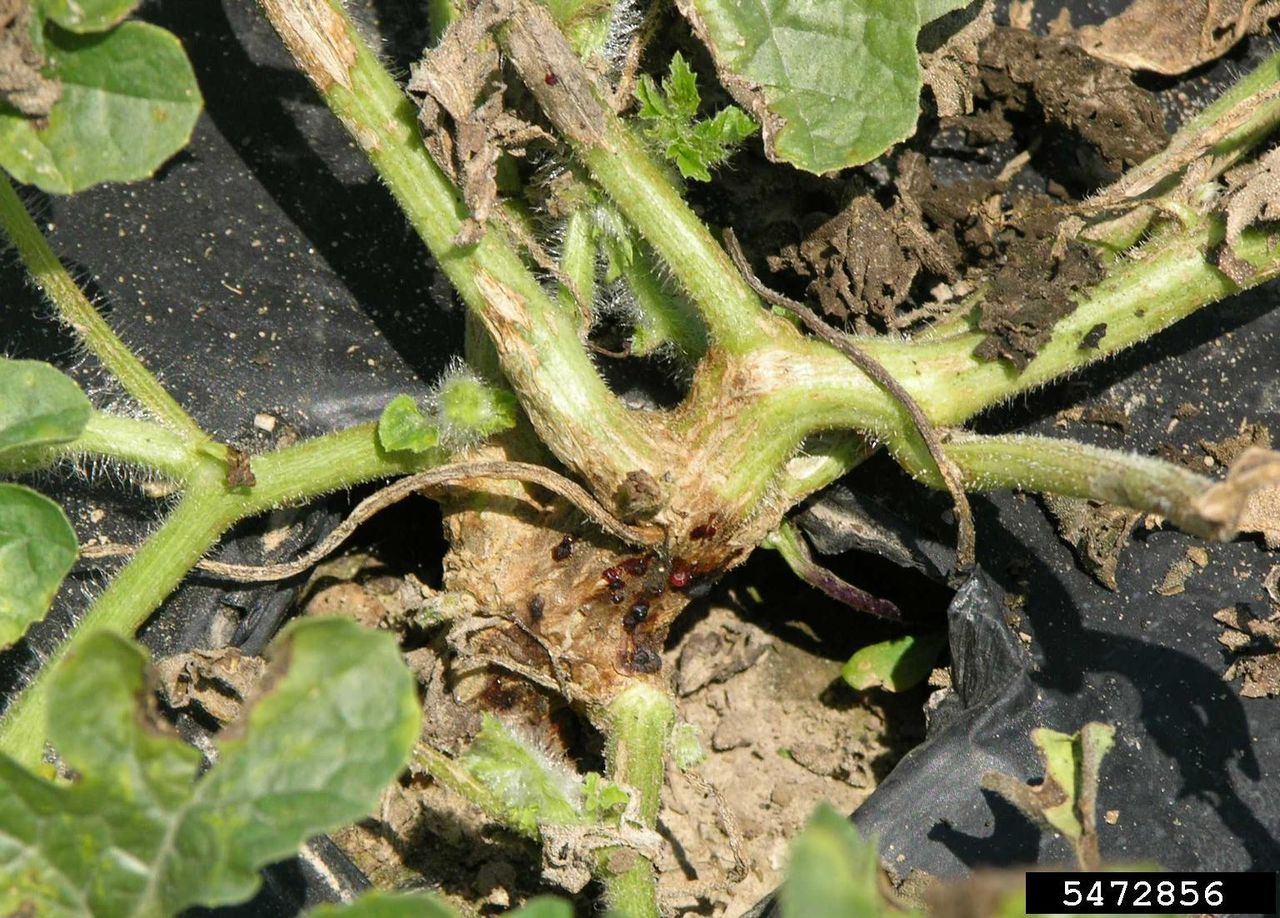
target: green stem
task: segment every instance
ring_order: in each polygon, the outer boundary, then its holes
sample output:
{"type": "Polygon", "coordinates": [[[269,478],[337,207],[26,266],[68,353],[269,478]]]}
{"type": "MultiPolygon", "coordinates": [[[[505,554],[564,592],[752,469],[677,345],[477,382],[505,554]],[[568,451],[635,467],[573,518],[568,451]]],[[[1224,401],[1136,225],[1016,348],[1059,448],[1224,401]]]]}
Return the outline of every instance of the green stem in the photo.
{"type": "Polygon", "coordinates": [[[482,320],[498,348],[504,372],[541,437],[561,459],[591,481],[601,493],[612,494],[630,470],[648,467],[655,451],[641,424],[604,384],[581,343],[573,316],[555,304],[496,226],[491,224],[480,243],[461,247],[454,242],[468,212],[452,184],[430,158],[419,136],[416,110],[355,29],[339,5],[328,0],[261,0],[262,8],[300,66],[370,160],[468,307],[482,320]]]}
{"type": "Polygon", "coordinates": [[[0,225],[12,241],[22,261],[63,322],[73,329],[85,345],[102,364],[145,409],[193,444],[211,439],[111,329],[71,277],[52,250],[7,177],[0,176],[0,225]]]}
{"type": "MultiPolygon", "coordinates": [[[[961,470],[966,490],[1017,489],[1104,501],[1136,510],[1162,514],[1183,530],[1210,540],[1235,533],[1223,533],[1217,523],[1205,519],[1195,507],[1195,501],[1214,485],[1213,480],[1167,462],[1135,454],[1099,448],[1069,440],[1015,435],[994,437],[966,436],[948,443],[945,451],[961,470]]],[[[919,478],[938,488],[943,486],[932,464],[911,471],[919,478]]]]}
{"type": "Polygon", "coordinates": [[[593,223],[588,208],[578,208],[568,219],[565,225],[560,264],[561,270],[574,286],[575,290],[571,291],[562,284],[559,293],[560,303],[586,327],[591,322],[596,291],[597,249],[593,223]]]}
{"type": "Polygon", "coordinates": [[[45,664],[33,683],[13,702],[0,721],[0,751],[30,765],[40,760],[47,714],[47,679],[58,661],[81,646],[87,635],[102,629],[132,635],[230,526],[242,518],[370,480],[419,470],[428,464],[410,455],[387,455],[378,445],[375,425],[365,424],[253,458],[252,463],[258,484],[252,489],[227,490],[223,465],[208,459],[192,463],[185,471],[186,494],[163,525],[146,541],[92,605],[81,622],[45,664]]]}
{"type": "Polygon", "coordinates": [[[201,452],[169,428],[159,424],[95,411],[79,436],[70,441],[53,446],[16,450],[0,457],[0,473],[18,473],[34,468],[42,467],[59,458],[85,456],[104,457],[149,470],[175,481],[185,481],[197,463],[208,460],[201,452]]]}
{"type": "Polygon", "coordinates": [[[0,751],[29,767],[37,765],[43,756],[48,719],[48,679],[62,660],[81,646],[89,635],[105,630],[130,636],[162,601],[235,519],[234,498],[214,490],[220,488],[215,479],[188,493],[157,532],[140,549],[93,604],[84,619],[44,662],[34,682],[9,706],[0,722],[0,751]]]}
{"type": "Polygon", "coordinates": [[[702,313],[715,344],[729,353],[745,353],[769,343],[779,329],[703,222],[694,213],[662,167],[651,158],[629,128],[620,120],[547,12],[535,4],[523,4],[515,18],[500,32],[500,40],[527,87],[599,184],[662,259],[702,313]],[[549,69],[556,74],[556,81],[544,79],[549,69]]]}
{"type": "MultiPolygon", "coordinates": [[[[605,711],[602,725],[606,740],[607,772],[610,778],[632,789],[638,796],[636,814],[643,827],[652,829],[656,824],[664,778],[666,749],[675,715],[672,699],[659,688],[645,683],[637,683],[630,686],[609,703],[605,711]]],[[[601,877],[608,906],[629,918],[655,918],[658,914],[656,894],[656,875],[652,863],[631,849],[617,846],[600,852],[601,877]]]]}
{"type": "Polygon", "coordinates": [[[627,848],[611,848],[600,851],[599,856],[605,889],[605,902],[611,914],[625,918],[661,918],[657,902],[657,884],[656,867],[648,860],[627,848]]]}
{"type": "MultiPolygon", "coordinates": [[[[858,343],[909,391],[936,425],[956,426],[984,409],[1112,355],[1143,340],[1209,304],[1280,275],[1280,247],[1269,247],[1264,233],[1246,231],[1234,251],[1254,272],[1234,282],[1208,258],[1224,237],[1224,227],[1219,217],[1206,217],[1162,233],[1131,259],[1117,265],[1103,282],[1081,297],[1076,309],[1055,326],[1053,337],[1022,372],[1002,361],[980,361],[972,353],[984,335],[976,333],[912,342],[875,338],[858,343]],[[1091,330],[1103,324],[1107,330],[1096,348],[1080,347],[1091,330]]],[[[923,467],[930,462],[903,409],[885,392],[852,367],[842,355],[817,340],[805,339],[790,344],[788,358],[779,361],[778,380],[766,384],[770,391],[740,415],[740,429],[771,431],[770,437],[741,447],[744,458],[729,472],[721,493],[727,496],[758,494],[771,469],[779,468],[804,439],[817,431],[855,428],[890,443],[898,459],[910,467],[923,467]]]]}
{"type": "Polygon", "coordinates": [[[638,240],[634,243],[631,258],[624,260],[623,275],[635,296],[640,313],[636,320],[631,346],[632,354],[643,355],[652,353],[669,342],[685,361],[695,365],[705,353],[707,346],[707,331],[697,312],[681,293],[673,294],[666,289],[659,278],[657,267],[647,244],[638,240]]]}

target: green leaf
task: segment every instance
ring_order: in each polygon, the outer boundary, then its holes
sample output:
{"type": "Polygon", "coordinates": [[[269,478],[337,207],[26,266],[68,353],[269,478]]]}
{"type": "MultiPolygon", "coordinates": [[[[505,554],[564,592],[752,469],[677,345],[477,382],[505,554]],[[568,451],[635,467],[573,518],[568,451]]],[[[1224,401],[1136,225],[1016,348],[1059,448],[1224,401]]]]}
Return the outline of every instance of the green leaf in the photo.
{"type": "Polygon", "coordinates": [[[19,447],[51,445],[71,441],[82,432],[92,412],[91,404],[73,380],[46,363],[35,361],[0,358],[0,453],[19,447]]]}
{"type": "Polygon", "coordinates": [[[51,27],[46,35],[47,75],[62,82],[63,93],[44,126],[12,112],[0,112],[0,165],[18,180],[53,193],[71,193],[106,181],[133,181],[147,177],[188,142],[202,104],[192,68],[178,39],[163,29],[142,22],[128,22],[105,34],[78,35],[51,27]]]}
{"type": "Polygon", "coordinates": [[[968,6],[975,0],[917,0],[920,19],[920,23],[924,25],[951,12],[968,6]]]}
{"type": "Polygon", "coordinates": [[[615,0],[542,0],[578,55],[585,60],[605,48],[614,14],[615,0]]]}
{"type": "Polygon", "coordinates": [[[842,669],[842,678],[853,688],[860,691],[878,687],[894,692],[905,691],[917,685],[928,676],[946,640],[944,633],[910,635],[867,646],[855,652],[842,669]]]}
{"type": "MultiPolygon", "coordinates": [[[[865,163],[914,132],[922,79],[915,41],[922,22],[918,4],[901,0],[860,0],[837,4],[824,0],[680,0],[680,8],[709,47],[723,83],[762,125],[767,156],[817,174],[865,163]]],[[[945,0],[927,3],[930,12],[946,5],[945,0]]]]}
{"type": "Polygon", "coordinates": [[[861,839],[852,823],[826,803],[821,803],[817,808],[798,837],[791,844],[788,865],[779,896],[782,918],[809,918],[821,915],[844,915],[862,918],[902,914],[887,905],[879,890],[879,855],[875,843],[861,839]]]}
{"type": "Polygon", "coordinates": [[[571,824],[580,822],[583,808],[583,789],[576,774],[564,763],[514,733],[496,717],[485,714],[481,729],[461,760],[467,771],[493,794],[504,808],[506,820],[521,831],[536,836],[538,823],[571,824]]]}
{"type": "Polygon", "coordinates": [[[600,773],[590,772],[584,776],[583,787],[583,813],[588,821],[600,823],[618,824],[630,800],[630,794],[619,785],[609,781],[600,773]]]}
{"type": "Polygon", "coordinates": [[[676,51],[670,63],[669,74],[663,84],[663,91],[670,102],[673,114],[691,120],[696,117],[701,100],[694,73],[680,53],[676,51]]]}
{"type": "Polygon", "coordinates": [[[40,13],[64,28],[76,33],[86,33],[106,31],[124,20],[139,4],[141,0],[37,0],[37,6],[40,13]]]}
{"type": "Polygon", "coordinates": [[[211,906],[244,901],[260,886],[259,868],[293,853],[306,838],[346,824],[372,811],[383,787],[400,771],[416,739],[420,715],[414,684],[391,635],[368,632],[345,618],[306,619],[288,627],[276,645],[263,696],[221,746],[214,766],[197,779],[202,755],[155,722],[145,670],[146,652],[109,631],[92,634],[58,669],[49,683],[49,739],[76,776],[69,784],[48,782],[0,755],[0,915],[18,910],[46,916],[168,916],[195,904],[211,906]]]}
{"type": "Polygon", "coordinates": [[[681,771],[687,771],[701,764],[707,756],[700,739],[700,731],[693,723],[681,722],[674,726],[668,741],[669,750],[673,761],[681,771]]]}
{"type": "Polygon", "coordinates": [[[650,76],[643,76],[637,84],[636,95],[640,104],[637,113],[646,135],[679,170],[686,179],[710,181],[710,168],[726,160],[738,144],[755,133],[757,127],[746,113],[734,107],[723,109],[710,120],[696,121],[700,100],[695,74],[678,51],[672,58],[668,75],[660,91],[650,76]]]}
{"type": "Polygon", "coordinates": [[[319,906],[307,912],[307,918],[460,918],[459,913],[441,898],[429,893],[393,893],[375,890],[362,895],[347,905],[329,904],[319,906]]]}
{"type": "Polygon", "coordinates": [[[463,445],[514,427],[518,417],[518,402],[513,392],[488,385],[467,368],[463,367],[447,373],[435,392],[442,438],[450,444],[463,445]]]}
{"type": "Polygon", "coordinates": [[[383,410],[377,428],[379,442],[383,449],[392,452],[405,450],[417,453],[429,451],[437,446],[440,440],[438,427],[423,414],[416,401],[408,394],[401,394],[392,399],[383,410]]]}
{"type": "Polygon", "coordinates": [[[1015,776],[992,772],[983,775],[982,786],[999,794],[1012,803],[1030,819],[1056,831],[1073,844],[1083,870],[1097,869],[1096,809],[1101,763],[1114,744],[1115,728],[1104,723],[1088,722],[1076,734],[1065,734],[1045,728],[1032,730],[1031,739],[1045,765],[1044,781],[1030,786],[1015,776]]]}
{"type": "Polygon", "coordinates": [[[0,647],[7,647],[23,635],[30,625],[45,615],[62,581],[77,557],[78,549],[75,533],[62,510],[57,504],[40,494],[24,486],[0,483],[0,647]]]}

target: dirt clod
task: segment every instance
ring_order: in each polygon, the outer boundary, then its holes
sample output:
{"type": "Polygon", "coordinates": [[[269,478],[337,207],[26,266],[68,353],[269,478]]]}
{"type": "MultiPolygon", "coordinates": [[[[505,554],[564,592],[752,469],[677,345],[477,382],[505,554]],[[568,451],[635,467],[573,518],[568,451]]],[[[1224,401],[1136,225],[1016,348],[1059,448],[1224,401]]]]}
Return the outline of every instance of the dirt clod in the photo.
{"type": "Polygon", "coordinates": [[[1118,590],[1116,574],[1120,557],[1142,515],[1136,511],[1096,501],[1050,495],[1046,494],[1043,498],[1046,506],[1055,519],[1060,536],[1073,550],[1082,568],[1110,590],[1118,590]]]}
{"type": "Polygon", "coordinates": [[[1055,424],[1060,427],[1066,427],[1068,423],[1078,422],[1111,428],[1123,434],[1128,432],[1131,421],[1123,407],[1110,404],[1073,406],[1059,412],[1055,417],[1055,424]]]}
{"type": "Polygon", "coordinates": [[[1222,466],[1231,466],[1249,447],[1271,448],[1272,440],[1269,429],[1263,424],[1246,421],[1241,422],[1238,434],[1215,441],[1201,439],[1198,444],[1203,451],[1222,466]]]}
{"type": "MultiPolygon", "coordinates": [[[[1034,115],[1052,127],[1076,136],[1097,154],[1095,178],[1101,182],[1114,177],[1124,168],[1137,164],[1164,148],[1169,143],[1162,113],[1153,95],[1135,85],[1124,69],[1093,59],[1072,41],[1064,37],[1040,36],[1019,29],[999,28],[982,44],[981,96],[989,102],[985,115],[986,131],[1012,135],[1012,127],[998,128],[1000,122],[1019,115],[1034,115]]],[[[960,119],[957,123],[970,128],[979,127],[979,123],[960,119]]]]}
{"type": "Polygon", "coordinates": [[[177,654],[157,661],[156,666],[161,692],[169,705],[176,709],[195,707],[222,725],[235,721],[265,672],[266,664],[262,657],[242,655],[235,647],[215,651],[199,650],[177,654]]]}
{"type": "Polygon", "coordinates": [[[61,98],[62,88],[60,81],[48,79],[42,75],[43,56],[34,44],[32,36],[32,3],[28,0],[0,0],[0,99],[28,118],[45,119],[56,102],[61,98]]]}
{"type": "Polygon", "coordinates": [[[680,651],[676,666],[676,679],[679,695],[686,696],[710,684],[723,682],[756,664],[772,646],[768,638],[758,630],[726,618],[718,628],[705,630],[690,637],[680,651]]]}
{"type": "Polygon", "coordinates": [[[801,244],[788,246],[767,261],[774,273],[788,270],[809,281],[807,292],[814,297],[825,314],[837,319],[875,317],[883,325],[909,296],[913,282],[922,265],[919,253],[913,250],[913,240],[904,223],[908,219],[899,206],[888,211],[868,194],[856,198],[836,216],[819,226],[801,244]]]}
{"type": "Polygon", "coordinates": [[[1028,196],[1020,200],[1024,206],[1015,210],[1013,237],[1006,248],[1004,264],[993,275],[989,292],[981,304],[980,328],[989,334],[973,352],[981,359],[1003,359],[1023,370],[1049,339],[1056,323],[1075,309],[1075,299],[1081,292],[1099,281],[1104,274],[1101,262],[1094,250],[1079,242],[1060,238],[1061,217],[1046,198],[1028,196]]]}
{"type": "Polygon", "coordinates": [[[1187,580],[1198,570],[1208,566],[1209,558],[1208,554],[1204,549],[1197,546],[1188,548],[1184,556],[1173,563],[1160,584],[1155,588],[1157,593],[1164,596],[1171,596],[1184,593],[1187,580]]]}
{"type": "Polygon", "coordinates": [[[1079,347],[1082,350],[1096,350],[1101,343],[1107,332],[1107,323],[1098,323],[1091,327],[1082,338],[1079,347]]]}

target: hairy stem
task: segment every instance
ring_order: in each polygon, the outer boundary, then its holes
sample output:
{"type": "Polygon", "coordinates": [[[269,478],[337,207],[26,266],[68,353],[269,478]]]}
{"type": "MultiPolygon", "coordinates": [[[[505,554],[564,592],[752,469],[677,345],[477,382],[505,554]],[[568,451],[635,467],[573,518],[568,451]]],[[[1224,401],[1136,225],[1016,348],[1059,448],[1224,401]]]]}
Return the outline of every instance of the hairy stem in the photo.
{"type": "MultiPolygon", "coordinates": [[[[1105,501],[1140,511],[1157,513],[1170,519],[1179,528],[1203,538],[1214,539],[1235,534],[1222,532],[1217,523],[1205,519],[1193,505],[1214,484],[1213,480],[1170,463],[1135,454],[1099,448],[1069,440],[1015,435],[994,437],[968,436],[957,438],[947,445],[947,453],[962,471],[966,489],[987,490],[1012,488],[1105,501]]],[[[912,471],[921,479],[935,486],[932,466],[912,471]]]]}
{"type": "Polygon", "coordinates": [[[105,629],[131,636],[232,524],[241,519],[283,505],[303,501],[337,489],[381,477],[415,471],[425,464],[414,457],[387,454],[378,446],[375,427],[369,424],[310,440],[251,460],[258,484],[252,489],[228,489],[223,465],[213,460],[197,461],[186,469],[184,497],[167,519],[111,581],[66,640],[45,664],[33,683],[9,706],[0,722],[0,751],[27,764],[37,763],[42,755],[47,711],[47,678],[62,657],[80,647],[88,634],[105,629]]]}
{"type": "Polygon", "coordinates": [[[572,314],[576,315],[583,328],[590,326],[596,293],[597,250],[593,225],[590,214],[585,208],[579,208],[568,219],[565,225],[560,264],[561,270],[574,286],[572,290],[561,284],[559,294],[560,303],[572,314]]]}
{"type": "MultiPolygon", "coordinates": [[[[153,472],[175,481],[184,481],[191,475],[196,464],[212,461],[168,427],[156,423],[95,411],[78,437],[62,444],[10,451],[0,457],[0,473],[13,474],[44,466],[60,458],[99,457],[115,460],[153,472]]],[[[223,464],[214,462],[219,469],[223,464]]]]}
{"type": "Polygon", "coordinates": [[[692,364],[701,359],[707,348],[707,331],[695,309],[679,294],[673,294],[665,289],[658,275],[658,269],[646,243],[638,242],[633,249],[632,258],[624,263],[623,275],[635,296],[640,314],[636,321],[631,346],[632,352],[638,355],[651,354],[670,342],[682,358],[692,364]]]}
{"type": "Polygon", "coordinates": [[[0,225],[13,243],[23,263],[62,321],[72,328],[84,344],[142,407],[191,443],[207,441],[210,437],[161,385],[156,378],[115,334],[62,265],[27,210],[8,178],[0,175],[0,225]]]}
{"type": "MultiPolygon", "coordinates": [[[[1280,247],[1269,247],[1265,233],[1247,231],[1233,251],[1253,272],[1233,280],[1215,266],[1210,256],[1224,237],[1222,218],[1208,215],[1165,230],[1129,260],[1117,264],[1103,282],[1082,296],[1076,309],[1056,325],[1052,338],[1022,372],[1001,361],[981,361],[972,352],[984,336],[977,332],[915,342],[870,338],[857,342],[905,387],[937,427],[958,425],[980,411],[1128,348],[1209,304],[1280,275],[1280,247]],[[1081,348],[1086,335],[1102,324],[1106,332],[1095,348],[1081,348]]],[[[910,422],[902,408],[862,374],[852,372],[842,355],[820,342],[805,339],[792,344],[776,368],[766,366],[768,392],[741,415],[756,429],[773,431],[770,439],[755,446],[727,477],[722,493],[728,496],[758,495],[769,469],[778,468],[806,437],[823,430],[855,428],[896,444],[895,458],[908,467],[921,468],[929,459],[920,441],[909,436],[910,422]]]]}
{"type": "Polygon", "coordinates": [[[701,311],[715,345],[731,353],[745,353],[765,344],[778,333],[780,324],[770,317],[705,225],[691,209],[663,170],[615,113],[606,98],[545,10],[533,3],[521,3],[511,21],[501,30],[500,41],[527,87],[597,181],[631,223],[651,245],[701,311]],[[549,71],[555,74],[556,80],[545,79],[549,71]]]}
{"type": "MultiPolygon", "coordinates": [[[[656,824],[665,772],[666,746],[674,720],[674,708],[671,698],[659,688],[645,683],[638,683],[629,687],[609,703],[604,713],[602,726],[605,734],[607,771],[610,778],[630,788],[637,794],[636,815],[644,828],[653,829],[656,824]]],[[[651,862],[631,849],[618,847],[603,850],[599,856],[607,906],[631,918],[646,918],[658,915],[655,871],[651,862]]]]}
{"type": "Polygon", "coordinates": [[[468,211],[452,184],[430,158],[418,135],[416,109],[376,58],[339,6],[329,0],[261,0],[261,5],[298,64],[371,161],[413,225],[472,312],[479,317],[497,344],[503,370],[540,436],[559,457],[607,494],[613,494],[629,470],[645,468],[654,452],[641,425],[604,384],[581,343],[575,319],[548,296],[496,225],[490,225],[480,243],[464,247],[454,243],[468,211]]]}

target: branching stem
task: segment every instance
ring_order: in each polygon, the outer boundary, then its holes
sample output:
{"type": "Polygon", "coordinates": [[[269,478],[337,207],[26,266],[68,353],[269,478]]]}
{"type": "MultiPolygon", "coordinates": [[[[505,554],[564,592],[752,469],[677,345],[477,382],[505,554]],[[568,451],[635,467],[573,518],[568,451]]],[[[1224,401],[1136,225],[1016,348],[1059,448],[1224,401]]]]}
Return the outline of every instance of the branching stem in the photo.
{"type": "Polygon", "coordinates": [[[0,720],[0,750],[27,765],[37,764],[43,752],[47,699],[47,679],[60,659],[76,650],[90,633],[105,629],[131,636],[147,619],[229,527],[241,519],[376,478],[416,471],[422,466],[413,456],[388,455],[379,448],[374,425],[362,425],[252,459],[257,485],[252,489],[228,489],[223,465],[211,460],[192,464],[185,472],[185,494],[163,525],[140,548],[87,611],[82,621],[46,662],[32,684],[11,704],[0,720]]]}
{"type": "Polygon", "coordinates": [[[521,260],[500,226],[491,224],[479,244],[459,247],[454,241],[468,212],[456,189],[430,158],[419,136],[416,110],[361,37],[339,5],[329,0],[260,0],[263,10],[319,93],[349,131],[388,186],[412,224],[471,311],[481,319],[498,348],[502,368],[543,441],[601,493],[612,494],[628,470],[645,468],[653,459],[653,448],[641,425],[601,380],[580,340],[576,317],[556,304],[521,260]]]}
{"type": "Polygon", "coordinates": [[[517,2],[515,15],[500,31],[500,41],[525,84],[596,180],[630,222],[651,245],[701,311],[715,344],[729,353],[746,353],[765,344],[785,327],[771,318],[705,225],[690,208],[663,168],[657,164],[618,115],[543,7],[532,2],[517,2]],[[556,80],[546,80],[547,71],[555,72],[556,80]]]}
{"type": "MultiPolygon", "coordinates": [[[[361,501],[346,518],[316,545],[301,556],[291,561],[268,565],[234,564],[205,559],[195,565],[201,571],[240,582],[273,582],[287,579],[305,572],[334,552],[366,521],[383,510],[416,493],[471,480],[492,479],[521,481],[536,484],[568,500],[605,531],[631,545],[649,547],[658,544],[660,533],[634,527],[618,519],[579,485],[543,466],[520,462],[491,461],[487,462],[464,462],[441,466],[401,478],[361,501]]],[[[134,553],[130,546],[109,545],[106,551],[82,551],[82,557],[116,557],[134,553]]]]}

